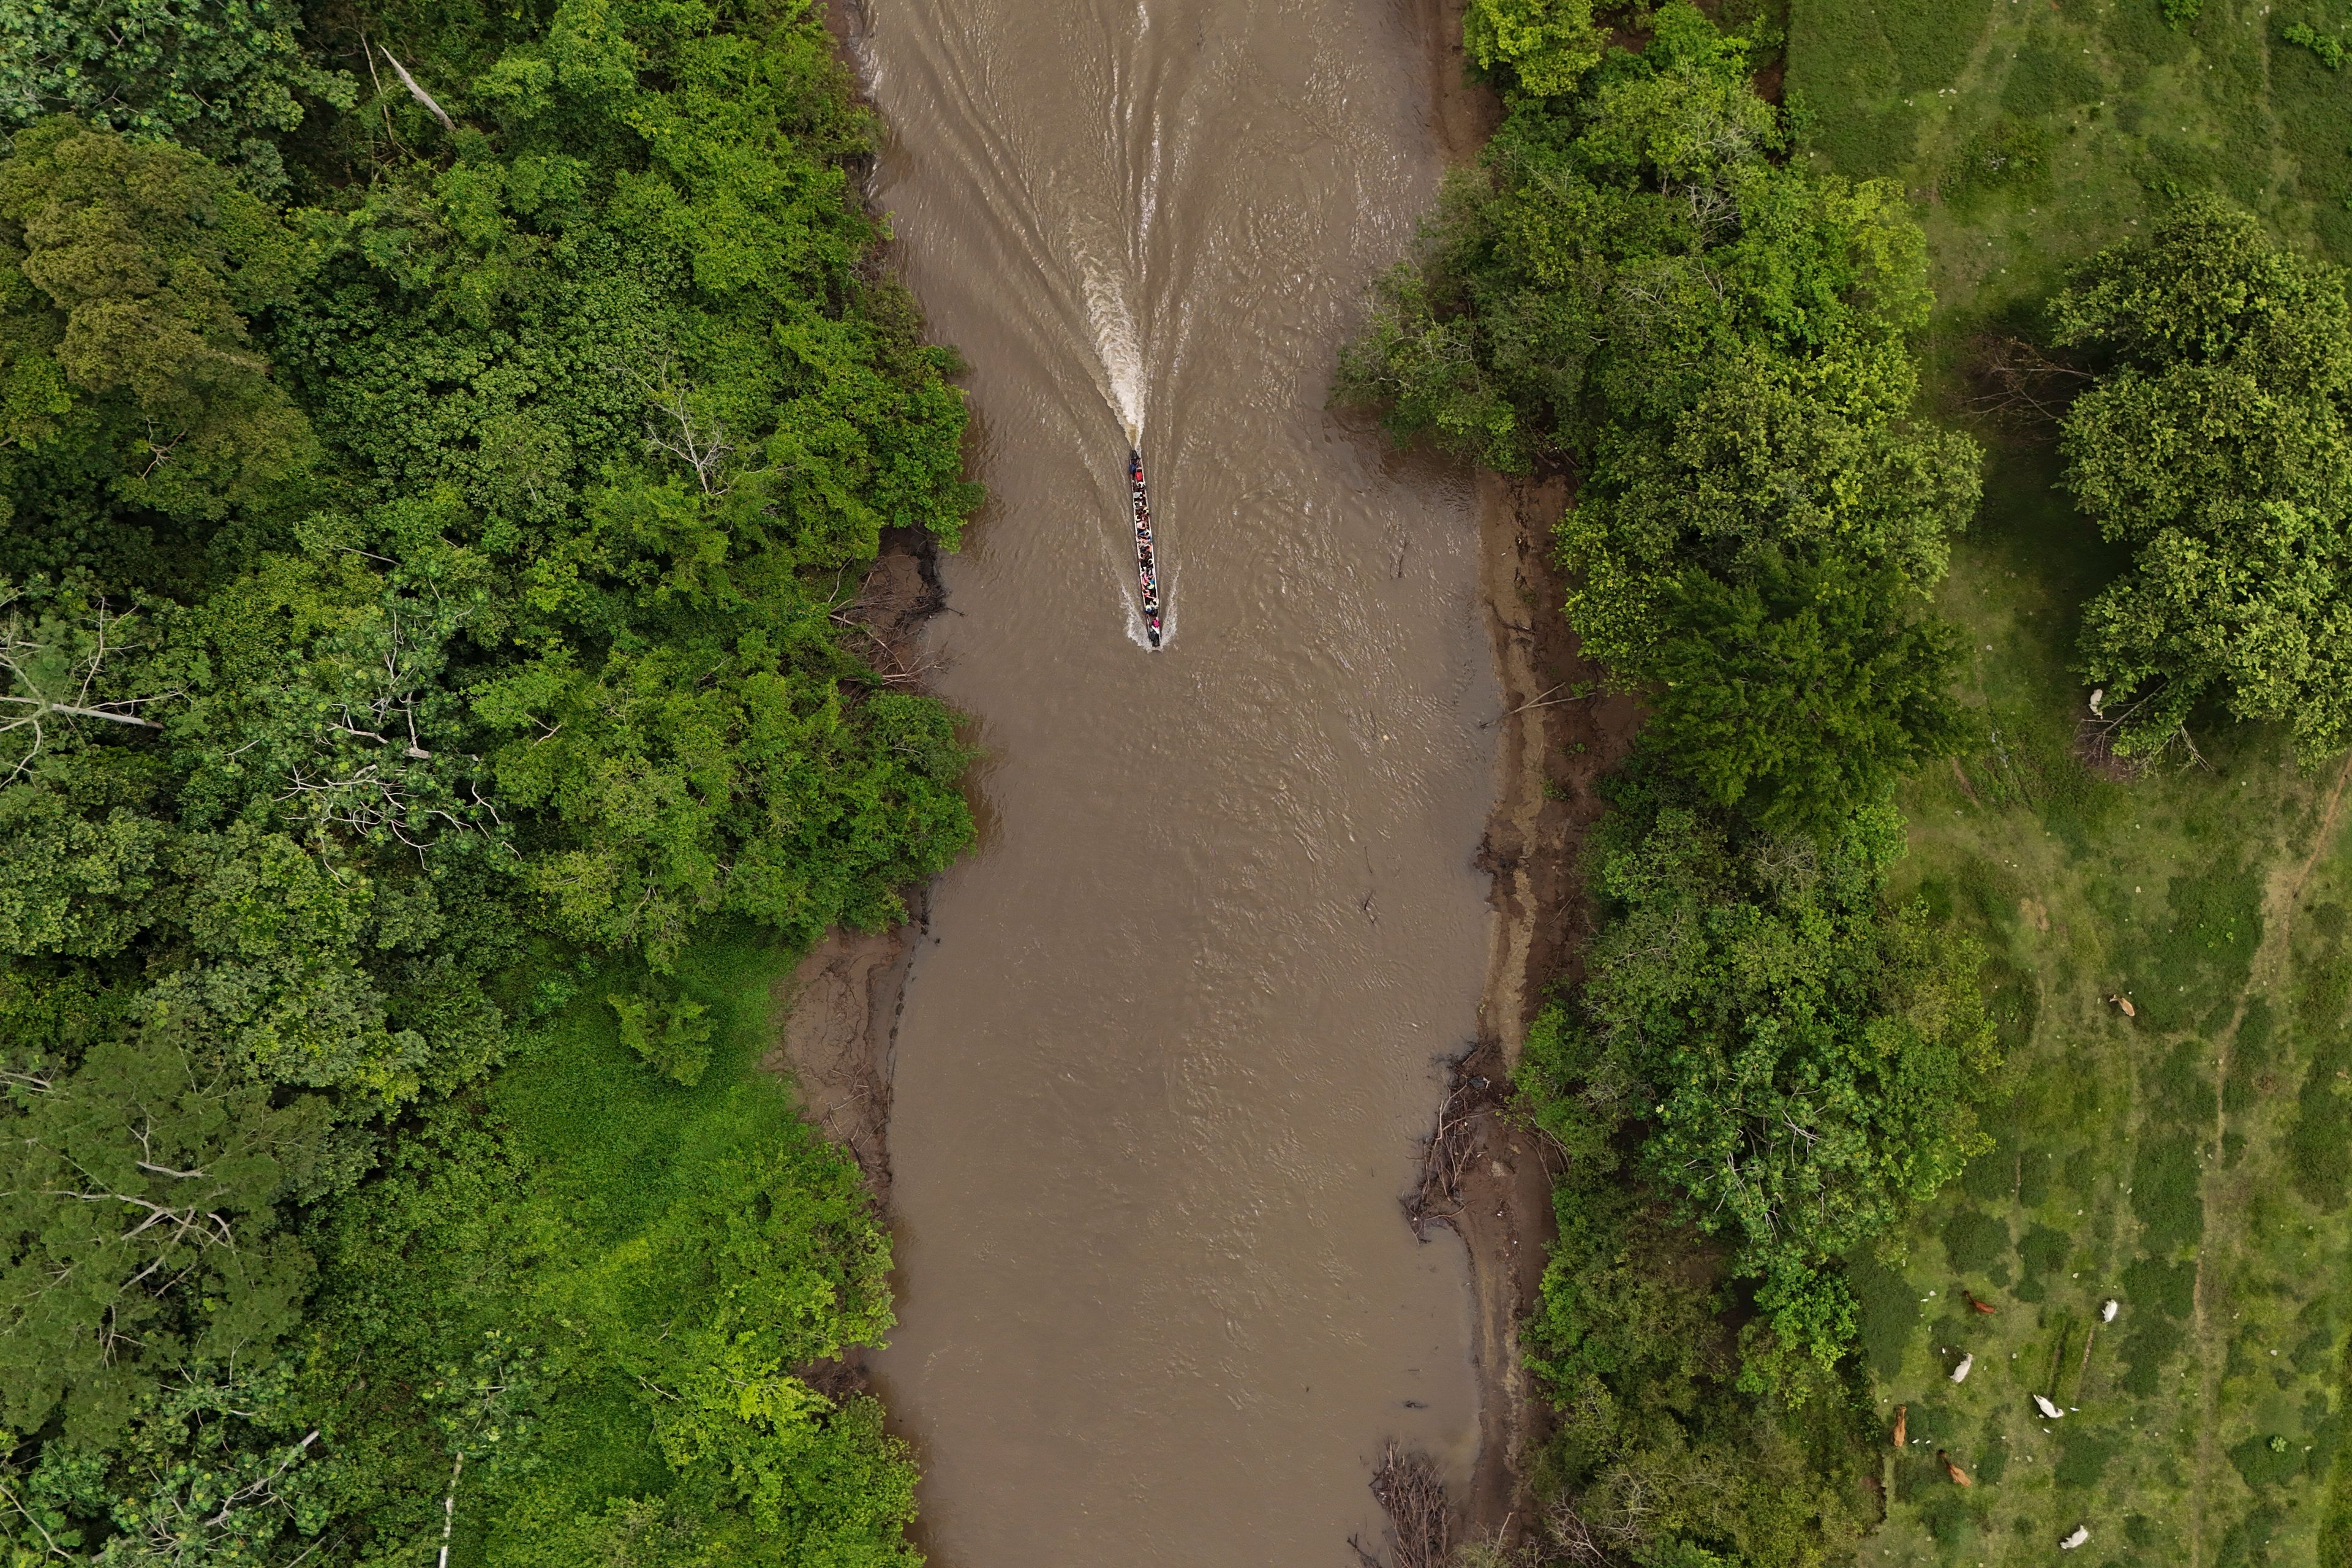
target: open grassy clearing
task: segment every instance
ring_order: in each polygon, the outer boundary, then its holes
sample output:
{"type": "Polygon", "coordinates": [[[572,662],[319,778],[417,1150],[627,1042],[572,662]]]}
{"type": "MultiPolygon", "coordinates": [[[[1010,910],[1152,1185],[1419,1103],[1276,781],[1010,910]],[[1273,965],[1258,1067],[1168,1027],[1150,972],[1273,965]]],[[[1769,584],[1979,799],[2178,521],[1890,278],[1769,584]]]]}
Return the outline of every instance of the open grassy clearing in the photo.
{"type": "Polygon", "coordinates": [[[2162,0],[1796,0],[1790,30],[1788,85],[1814,158],[1851,174],[1901,177],[1917,199],[1936,257],[1937,297],[1972,313],[2044,292],[2063,263],[2126,233],[2151,205],[2174,193],[2213,189],[2262,214],[2281,234],[2352,255],[2352,71],[2326,68],[2316,51],[2284,41],[2285,27],[2301,23],[2335,37],[2352,31],[2352,10],[2335,0],[2200,0],[2199,19],[2184,31],[2165,25],[2162,0]]]}
{"type": "Polygon", "coordinates": [[[1889,1465],[1890,1520],[1864,1562],[2038,1563],[2079,1522],[2092,1526],[2095,1562],[2312,1563],[2339,1440],[2347,1255],[2345,1145],[2352,1037],[2344,1027],[2349,858],[2336,827],[2341,775],[2304,776],[2270,736],[2243,733],[2207,751],[2213,771],[2165,772],[2129,784],[2090,776],[2071,752],[2078,690],[2063,665],[2087,552],[2064,548],[2072,516],[2042,497],[2004,493],[1957,563],[1946,605],[1970,632],[1989,743],[1910,793],[1918,892],[1985,942],[2015,1091],[1990,1120],[1999,1142],[1915,1225],[1903,1263],[1859,1263],[1865,1355],[1882,1407],[1908,1404],[1910,1447],[1889,1465]],[[1935,1460],[1940,1448],[1975,1477],[1975,1489],[1954,1488],[1935,1460]],[[1976,1372],[1957,1388],[1946,1376],[1962,1352],[1975,1353],[1976,1372]],[[2035,1415],[2034,1391],[2070,1409],[2059,1423],[2035,1415]],[[2124,1303],[2116,1322],[2095,1329],[2098,1305],[2112,1294],[2124,1303]],[[1963,1291],[1999,1309],[1979,1315],[1963,1291]]]}
{"type": "MultiPolygon", "coordinates": [[[[2352,877],[2344,773],[2296,770],[2281,735],[2210,725],[2200,733],[2210,771],[2165,769],[2131,784],[2092,775],[2073,754],[2084,692],[2070,668],[2080,605],[2122,565],[2055,489],[2055,454],[2033,436],[1979,427],[1990,453],[1984,511],[1956,553],[1944,606],[1969,636],[1970,700],[1985,710],[1984,743],[1907,793],[1917,891],[1974,930],[1987,948],[2015,1092],[1992,1119],[1999,1142],[1915,1225],[1901,1262],[1858,1261],[1865,1355],[1882,1408],[1908,1404],[1910,1447],[1887,1463],[1888,1524],[1862,1552],[1864,1563],[2044,1563],[2078,1522],[2093,1531],[2078,1563],[2342,1563],[2352,1561],[2343,1423],[2352,1155],[2352,1035],[2346,1028],[2352,877]],[[2057,1423],[2035,1415],[2034,1391],[2070,1408],[2057,1423]],[[1947,1480],[1938,1448],[1974,1476],[1969,1489],[1947,1480]],[[2123,1300],[2117,1322],[2092,1331],[2101,1300],[2123,1300]],[[1966,1385],[1946,1376],[1963,1350],[1977,1357],[1966,1385]]],[[[2278,233],[2343,259],[2352,254],[2352,75],[2283,37],[2289,23],[2341,31],[2352,11],[2207,0],[2189,30],[2168,29],[2158,0],[1968,0],[1934,4],[1800,0],[1791,17],[1789,88],[1811,121],[1811,156],[1849,172],[1899,177],[1921,204],[1941,307],[1933,343],[1945,412],[1966,417],[1973,340],[2021,323],[2071,260],[2126,233],[2177,192],[2214,188],[2261,213],[2278,233]]]]}

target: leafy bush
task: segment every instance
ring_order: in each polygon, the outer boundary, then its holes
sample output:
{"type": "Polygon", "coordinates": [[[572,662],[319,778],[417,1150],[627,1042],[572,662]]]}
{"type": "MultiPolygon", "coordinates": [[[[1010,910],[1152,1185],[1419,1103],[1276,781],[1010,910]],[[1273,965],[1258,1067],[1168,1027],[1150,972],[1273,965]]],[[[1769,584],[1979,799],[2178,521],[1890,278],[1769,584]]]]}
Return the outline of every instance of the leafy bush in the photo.
{"type": "Polygon", "coordinates": [[[1926,761],[1956,751],[1965,729],[1947,689],[1956,665],[1951,637],[1888,568],[1864,574],[1834,558],[1820,568],[1767,561],[1753,582],[1731,585],[1698,572],[1670,591],[1660,614],[1656,645],[1644,660],[1659,679],[1649,738],[1664,754],[1684,760],[1692,779],[1718,805],[1740,807],[1769,831],[1829,832],[1890,795],[1896,780],[1926,761]]]}
{"type": "Polygon", "coordinates": [[[2332,71],[2340,68],[2346,55],[2345,40],[2340,34],[2320,32],[2305,23],[2294,23],[2284,26],[2282,36],[2286,43],[2309,49],[2324,67],[2332,71]]]}
{"type": "Polygon", "coordinates": [[[690,1088],[698,1083],[709,1066],[713,1026],[704,1016],[707,1007],[685,996],[634,996],[616,994],[605,998],[618,1018],[622,1041],[665,1076],[690,1088]]]}
{"type": "Polygon", "coordinates": [[[1591,0],[1469,0],[1464,17],[1465,43],[1470,58],[1481,70],[1507,74],[1522,91],[1541,96],[1569,93],[1601,58],[1606,35],[1593,21],[1591,0]]]}

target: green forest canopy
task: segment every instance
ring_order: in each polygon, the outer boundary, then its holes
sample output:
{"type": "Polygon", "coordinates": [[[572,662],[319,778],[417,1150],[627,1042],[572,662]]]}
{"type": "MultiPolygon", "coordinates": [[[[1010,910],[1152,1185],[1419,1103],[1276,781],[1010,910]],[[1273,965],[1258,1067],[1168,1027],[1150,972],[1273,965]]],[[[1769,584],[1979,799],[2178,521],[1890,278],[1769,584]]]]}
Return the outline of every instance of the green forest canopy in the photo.
{"type": "Polygon", "coordinates": [[[799,1372],[887,1328],[887,1244],[844,1161],[732,1076],[690,1091],[715,1047],[694,945],[740,930],[788,946],[901,916],[896,889],[942,867],[971,837],[950,714],[877,678],[835,617],[889,527],[952,543],[977,494],[961,478],[962,405],[904,292],[871,265],[879,234],[849,184],[871,141],[814,13],[797,3],[464,5],[306,14],[286,4],[56,7],[4,0],[0,179],[0,1542],[72,1561],[363,1561],[427,1547],[450,1494],[538,1500],[531,1551],[674,1562],[897,1562],[912,1475],[869,1402],[820,1394],[799,1372]],[[698,1106],[715,1142],[698,1185],[614,1233],[560,1197],[557,1168],[497,1087],[520,1063],[610,1037],[614,1019],[680,1086],[604,1055],[649,1108],[698,1106]],[[662,1466],[563,1486],[561,1436],[616,1418],[648,1432],[662,1466]]]}

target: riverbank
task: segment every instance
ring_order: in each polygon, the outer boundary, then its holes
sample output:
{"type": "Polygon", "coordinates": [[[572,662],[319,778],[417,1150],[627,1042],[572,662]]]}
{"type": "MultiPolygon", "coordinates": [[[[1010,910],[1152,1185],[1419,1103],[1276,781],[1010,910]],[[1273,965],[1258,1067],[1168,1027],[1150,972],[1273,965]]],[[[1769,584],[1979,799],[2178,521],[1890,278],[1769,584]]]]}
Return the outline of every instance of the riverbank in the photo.
{"type": "MultiPolygon", "coordinates": [[[[1566,481],[1518,482],[1480,476],[1482,596],[1504,706],[1496,735],[1496,794],[1479,861],[1493,879],[1489,965],[1479,1016],[1479,1046],[1457,1070],[1457,1081],[1488,1080],[1492,1105],[1507,1104],[1528,1026],[1553,987],[1576,980],[1591,922],[1579,861],[1585,838],[1602,809],[1598,783],[1629,751],[1639,714],[1632,700],[1602,691],[1599,668],[1584,658],[1559,607],[1565,596],[1550,551],[1551,531],[1567,500],[1566,481]]],[[[1547,1144],[1517,1121],[1491,1114],[1479,1118],[1462,1180],[1457,1226],[1468,1250],[1475,1306],[1475,1359],[1481,1388],[1481,1451],[1462,1513],[1469,1530],[1491,1534],[1530,1518],[1526,1490],[1534,1451],[1545,1434],[1545,1409],[1522,1364],[1517,1324],[1538,1299],[1547,1251],[1556,1236],[1547,1144]]]]}
{"type": "MultiPolygon", "coordinates": [[[[908,971],[928,920],[929,883],[902,890],[908,919],[881,932],[833,930],[776,984],[771,997],[770,1047],[761,1067],[789,1077],[809,1121],[854,1157],[877,1204],[887,1218],[891,1183],[887,1134],[892,1100],[894,1047],[908,971]]],[[[924,622],[945,608],[933,541],[913,530],[891,529],[856,597],[838,616],[863,630],[875,668],[899,689],[922,689],[925,674],[919,641],[924,622]]],[[[835,30],[836,49],[855,68],[843,35],[835,30]]]]}
{"type": "MultiPolygon", "coordinates": [[[[1566,596],[1551,551],[1551,532],[1570,497],[1564,479],[1516,482],[1483,470],[1478,476],[1482,605],[1502,699],[1495,752],[1496,797],[1480,850],[1480,866],[1492,879],[1489,957],[1475,1049],[1456,1068],[1454,1087],[1496,1110],[1507,1101],[1527,1028],[1551,986],[1572,980],[1591,926],[1577,858],[1601,806],[1597,783],[1627,752],[1639,718],[1630,699],[1602,693],[1600,668],[1584,658],[1559,607],[1566,596]]],[[[1546,1146],[1526,1129],[1490,1112],[1474,1121],[1453,1223],[1464,1239],[1471,1268],[1480,1397],[1480,1449],[1468,1494],[1457,1501],[1466,1531],[1492,1536],[1532,1519],[1526,1490],[1533,1457],[1546,1432],[1546,1410],[1523,1365],[1517,1326],[1538,1298],[1548,1248],[1557,1235],[1546,1146]]],[[[1463,40],[1464,0],[1429,0],[1424,8],[1433,122],[1449,165],[1473,163],[1501,118],[1496,94],[1469,77],[1463,40]]]]}

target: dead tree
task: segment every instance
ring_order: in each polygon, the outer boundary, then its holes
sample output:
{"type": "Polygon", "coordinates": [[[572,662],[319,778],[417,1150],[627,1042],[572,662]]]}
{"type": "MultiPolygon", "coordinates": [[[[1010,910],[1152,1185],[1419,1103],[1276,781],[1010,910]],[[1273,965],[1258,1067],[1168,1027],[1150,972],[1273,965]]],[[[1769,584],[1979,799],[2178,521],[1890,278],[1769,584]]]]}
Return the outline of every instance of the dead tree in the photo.
{"type": "Polygon", "coordinates": [[[404,65],[385,48],[378,45],[384,58],[392,66],[414,100],[429,112],[448,131],[454,133],[456,127],[450,116],[416,80],[404,65]]]}
{"type": "Polygon", "coordinates": [[[2084,762],[2117,776],[2131,777],[2146,773],[2177,751],[2182,754],[2184,766],[2212,771],[2196,745],[2185,721],[2177,723],[2154,748],[2138,743],[2128,752],[2118,750],[2117,741],[2126,738],[2127,728],[2139,713],[2166,692],[2161,681],[2122,709],[2108,708],[2105,688],[2092,693],[2087,714],[2077,721],[2076,748],[2084,762]]]}
{"type": "Polygon", "coordinates": [[[692,384],[672,374],[673,367],[665,361],[655,377],[641,379],[652,414],[646,426],[646,448],[650,455],[666,455],[686,465],[695,475],[704,495],[724,496],[730,489],[724,467],[732,451],[724,424],[714,416],[707,416],[696,406],[692,384]]]}
{"type": "Polygon", "coordinates": [[[1970,342],[1969,375],[1978,390],[1968,401],[1970,408],[2016,428],[2043,431],[2054,427],[2093,378],[2091,374],[2052,355],[2048,351],[2022,338],[1987,333],[1979,335],[1970,342]]]}
{"type": "Polygon", "coordinates": [[[1610,1568],[1611,1557],[1591,1525],[1569,1498],[1564,1495],[1556,1500],[1542,1514],[1542,1531],[1550,1544],[1563,1553],[1566,1561],[1579,1568],[1610,1568]]]}
{"type": "Polygon", "coordinates": [[[55,728],[73,730],[89,721],[152,731],[163,726],[141,713],[142,707],[179,694],[175,691],[128,697],[105,697],[99,689],[108,664],[134,649],[121,639],[133,616],[112,614],[100,599],[85,624],[71,624],[47,617],[37,619],[18,608],[21,594],[0,590],[0,737],[12,737],[0,755],[15,752],[4,785],[30,769],[55,728]]]}

